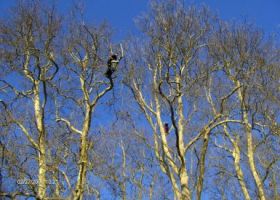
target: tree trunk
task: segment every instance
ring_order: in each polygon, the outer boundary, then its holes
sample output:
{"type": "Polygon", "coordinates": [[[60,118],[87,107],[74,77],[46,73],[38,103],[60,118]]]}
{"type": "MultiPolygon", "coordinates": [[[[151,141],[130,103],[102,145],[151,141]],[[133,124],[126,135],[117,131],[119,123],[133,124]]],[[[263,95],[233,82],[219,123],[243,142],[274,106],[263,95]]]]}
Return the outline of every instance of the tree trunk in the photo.
{"type": "Polygon", "coordinates": [[[39,90],[40,84],[39,86],[39,82],[35,82],[34,93],[34,104],[35,118],[38,131],[39,135],[39,143],[38,162],[39,166],[38,179],[38,198],[40,199],[44,199],[47,185],[46,184],[46,143],[44,123],[44,113],[42,110],[40,102],[39,90]]]}
{"type": "Polygon", "coordinates": [[[88,105],[87,104],[86,110],[86,114],[84,120],[82,134],[80,144],[80,149],[79,158],[80,156],[79,165],[79,173],[77,178],[77,182],[74,196],[73,200],[82,200],[86,181],[86,177],[88,161],[88,156],[87,152],[88,148],[88,138],[87,138],[91,123],[91,107],[88,105]]]}
{"type": "MultiPolygon", "coordinates": [[[[260,199],[261,200],[266,200],[262,182],[257,171],[254,160],[254,151],[252,134],[251,130],[251,126],[248,119],[248,113],[247,113],[245,104],[243,96],[242,88],[238,90],[238,97],[240,101],[241,105],[243,121],[244,121],[246,136],[247,134],[247,153],[249,164],[250,170],[252,174],[256,184],[260,199]]],[[[236,81],[237,87],[240,87],[240,82],[238,81],[236,81]]]]}
{"type": "Polygon", "coordinates": [[[122,200],[126,200],[127,199],[126,192],[126,186],[125,182],[121,182],[120,184],[121,194],[122,200]]]}
{"type": "Polygon", "coordinates": [[[251,199],[248,191],[244,180],[244,176],[242,170],[240,166],[240,150],[237,143],[232,144],[234,145],[233,155],[234,159],[234,165],[238,179],[240,185],[245,199],[248,200],[250,200],[251,199]]]}
{"type": "Polygon", "coordinates": [[[199,171],[199,175],[197,183],[197,200],[199,200],[201,199],[201,195],[203,187],[204,178],[205,170],[205,160],[208,147],[209,141],[210,131],[206,130],[204,136],[204,138],[202,147],[200,155],[199,171]]]}
{"type": "Polygon", "coordinates": [[[181,196],[180,200],[189,200],[191,199],[190,194],[190,192],[188,186],[188,177],[187,172],[185,167],[183,167],[179,176],[180,176],[181,192],[181,196]]]}

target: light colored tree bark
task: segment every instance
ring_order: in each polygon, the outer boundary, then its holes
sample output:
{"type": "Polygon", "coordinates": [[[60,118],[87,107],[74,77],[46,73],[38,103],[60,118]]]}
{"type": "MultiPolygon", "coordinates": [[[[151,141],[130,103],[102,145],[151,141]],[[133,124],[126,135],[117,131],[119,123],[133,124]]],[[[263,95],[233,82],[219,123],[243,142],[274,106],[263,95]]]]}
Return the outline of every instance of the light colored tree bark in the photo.
{"type": "MultiPolygon", "coordinates": [[[[254,193],[250,192],[251,198],[255,198],[264,199],[268,198],[268,192],[262,179],[262,173],[263,169],[259,160],[260,151],[263,141],[259,142],[259,136],[264,137],[270,136],[270,131],[264,128],[271,123],[269,117],[264,113],[271,112],[278,106],[273,97],[271,99],[267,96],[274,96],[269,92],[264,92],[264,88],[268,91],[275,91],[274,80],[275,75],[271,74],[270,71],[274,71],[275,67],[279,61],[274,59],[280,53],[275,48],[272,41],[267,41],[261,30],[247,23],[236,25],[221,22],[220,27],[214,37],[210,53],[223,71],[225,76],[230,82],[229,86],[237,88],[232,98],[236,104],[232,103],[228,105],[227,111],[228,115],[234,115],[234,110],[239,112],[236,114],[241,118],[238,131],[235,130],[235,138],[229,135],[230,133],[226,134],[231,141],[233,148],[231,153],[234,159],[234,166],[245,198],[249,199],[249,194],[244,182],[244,175],[240,166],[242,166],[241,153],[245,153],[248,163],[248,168],[252,176],[248,179],[255,183],[254,184],[256,195],[253,197],[254,193]]],[[[227,126],[230,130],[232,126],[227,126]]]]}
{"type": "MultiPolygon", "coordinates": [[[[245,101],[243,97],[244,97],[244,94],[245,90],[243,87],[238,90],[238,97],[241,105],[243,121],[244,121],[244,128],[246,133],[247,141],[247,155],[249,163],[250,170],[254,178],[259,194],[259,196],[261,200],[265,200],[266,199],[262,181],[258,173],[255,163],[254,147],[253,143],[252,132],[252,128],[251,130],[252,125],[249,123],[247,110],[245,101]]],[[[240,82],[236,80],[237,81],[234,81],[237,87],[241,87],[241,86],[240,82]]]]}
{"type": "Polygon", "coordinates": [[[110,40],[110,31],[106,25],[91,27],[81,23],[79,17],[83,18],[82,11],[63,25],[64,35],[60,31],[61,19],[55,15],[56,11],[53,7],[44,7],[37,1],[27,2],[21,0],[11,16],[0,20],[0,65],[4,72],[0,71],[0,111],[1,146],[0,153],[1,158],[0,185],[0,197],[15,199],[19,198],[60,199],[64,196],[68,199],[80,200],[92,198],[102,199],[103,187],[118,199],[165,199],[165,197],[180,200],[200,199],[205,195],[213,195],[209,190],[217,191],[216,199],[238,198],[266,200],[279,197],[279,93],[279,48],[251,25],[224,23],[213,17],[205,8],[185,7],[181,0],[152,1],[150,12],[139,20],[143,34],[138,44],[132,40],[127,43],[128,55],[125,60],[125,66],[114,73],[112,77],[104,75],[108,58],[112,53],[122,54],[124,50],[114,52],[118,47],[112,47],[110,40]],[[115,107],[132,113],[133,128],[121,127],[118,118],[114,126],[124,128],[117,133],[109,133],[104,136],[100,133],[108,132],[108,126],[99,132],[93,125],[95,111],[107,98],[115,85],[118,98],[128,97],[128,101],[115,107]],[[23,185],[17,182],[22,176],[39,183],[23,185]],[[128,86],[135,101],[131,101],[130,95],[116,81],[121,80],[128,86]],[[136,111],[134,102],[138,104],[141,112],[136,111]],[[207,176],[213,172],[217,172],[216,176],[207,176]],[[148,156],[144,155],[151,150],[153,154],[148,156]],[[7,129],[7,133],[2,134],[2,128],[7,129]],[[59,67],[57,62],[63,63],[63,67],[59,67]],[[54,179],[55,185],[48,184],[54,179]],[[52,119],[56,113],[56,122],[52,119]],[[103,140],[103,145],[97,143],[103,140]]]}
{"type": "MultiPolygon", "coordinates": [[[[87,174],[89,163],[88,156],[90,144],[89,143],[89,134],[91,130],[92,118],[95,109],[99,102],[108,92],[114,88],[113,77],[107,77],[102,73],[99,72],[101,67],[108,68],[103,66],[106,61],[101,62],[99,58],[99,51],[106,48],[105,46],[101,46],[101,41],[104,42],[110,39],[106,35],[106,31],[99,27],[100,29],[94,29],[83,24],[79,25],[80,29],[73,29],[73,33],[77,32],[78,34],[70,35],[71,40],[76,41],[72,44],[69,44],[68,49],[69,54],[75,67],[69,66],[79,77],[79,89],[82,93],[81,102],[78,99],[74,100],[78,107],[82,107],[84,114],[82,120],[82,126],[81,131],[77,128],[67,119],[57,116],[57,121],[65,123],[73,132],[78,134],[80,138],[79,150],[78,173],[75,188],[73,192],[73,199],[78,200],[82,200],[87,182],[87,174]],[[83,50],[76,50],[81,48],[83,50]],[[74,47],[78,45],[78,48],[74,47]]],[[[120,50],[119,61],[123,56],[123,50],[121,45],[120,50]]],[[[64,96],[67,100],[68,96],[64,96]]]]}
{"type": "Polygon", "coordinates": [[[6,39],[1,40],[1,45],[9,46],[10,50],[5,49],[8,56],[5,61],[10,64],[10,68],[21,77],[26,85],[30,85],[31,89],[24,91],[18,86],[16,87],[9,83],[5,79],[1,80],[16,96],[16,98],[23,97],[30,101],[33,108],[34,120],[29,122],[29,126],[35,127],[37,135],[35,138],[34,135],[23,120],[17,119],[12,110],[5,109],[12,122],[18,126],[37,153],[38,170],[37,174],[38,182],[36,194],[38,199],[45,199],[47,195],[46,192],[48,187],[46,174],[48,170],[46,160],[46,148],[47,143],[46,138],[46,128],[45,116],[47,99],[49,95],[47,91],[47,82],[51,82],[57,73],[58,67],[53,54],[55,41],[54,42],[54,37],[59,34],[60,28],[60,23],[58,15],[48,10],[43,10],[41,6],[37,1],[27,5],[23,2],[19,2],[17,5],[18,7],[15,13],[15,19],[9,21],[8,24],[1,24],[1,33],[6,39]],[[44,43],[44,45],[39,46],[39,43],[44,43]]]}
{"type": "Polygon", "coordinates": [[[46,162],[46,137],[44,125],[44,111],[41,106],[39,94],[39,83],[37,80],[34,84],[35,86],[33,91],[34,93],[34,97],[33,99],[34,103],[34,107],[36,122],[37,127],[39,136],[38,147],[39,147],[38,158],[39,169],[38,174],[38,196],[40,199],[44,199],[46,194],[46,190],[47,186],[46,181],[46,173],[47,169],[46,162]]]}
{"type": "MultiPolygon", "coordinates": [[[[230,134],[227,128],[227,124],[222,124],[223,130],[225,134],[228,138],[233,146],[233,150],[230,149],[224,146],[220,146],[216,144],[216,145],[222,149],[226,150],[228,152],[233,156],[234,160],[234,165],[238,180],[239,183],[243,193],[244,197],[246,200],[250,200],[251,199],[245,182],[243,172],[241,168],[240,162],[240,158],[241,154],[239,146],[239,139],[238,137],[234,140],[232,136],[230,134]]],[[[207,100],[211,106],[213,114],[217,116],[217,109],[213,100],[211,93],[212,84],[212,80],[211,77],[208,86],[209,87],[205,89],[206,92],[207,100]]],[[[240,87],[241,86],[236,86],[230,93],[221,98],[220,105],[220,109],[223,114],[224,111],[224,105],[232,95],[234,95],[240,87]]],[[[207,148],[209,140],[209,136],[210,132],[206,131],[200,158],[202,159],[201,163],[205,162],[206,147],[207,148]]],[[[197,187],[197,199],[201,199],[201,194],[203,182],[203,177],[202,179],[200,175],[199,177],[197,187]]],[[[203,165],[201,166],[200,167],[200,174],[204,174],[204,165],[203,165]]]]}
{"type": "Polygon", "coordinates": [[[250,200],[251,198],[249,194],[248,189],[245,182],[242,167],[241,169],[240,158],[241,154],[239,144],[239,138],[237,138],[234,140],[227,129],[226,125],[224,125],[223,128],[226,135],[228,137],[232,144],[233,148],[233,150],[226,149],[232,154],[232,155],[234,159],[234,165],[238,180],[239,183],[243,193],[244,197],[246,200],[250,200]]]}

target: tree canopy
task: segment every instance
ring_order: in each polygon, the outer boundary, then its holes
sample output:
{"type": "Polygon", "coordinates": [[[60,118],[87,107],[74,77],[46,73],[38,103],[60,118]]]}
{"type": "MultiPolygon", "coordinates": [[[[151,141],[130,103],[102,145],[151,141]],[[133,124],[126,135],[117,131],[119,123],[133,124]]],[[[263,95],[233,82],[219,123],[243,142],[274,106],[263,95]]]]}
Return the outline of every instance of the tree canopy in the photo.
{"type": "Polygon", "coordinates": [[[62,16],[56,6],[39,1],[19,1],[9,17],[0,19],[0,113],[0,196],[4,199],[124,199],[175,199],[179,200],[204,199],[276,199],[280,197],[280,64],[279,38],[269,35],[255,25],[247,22],[235,22],[223,20],[205,6],[186,6],[180,1],[151,1],[149,10],[137,18],[136,23],[140,33],[116,42],[112,27],[107,23],[89,24],[84,21],[82,8],[74,5],[68,17],[62,16]]]}

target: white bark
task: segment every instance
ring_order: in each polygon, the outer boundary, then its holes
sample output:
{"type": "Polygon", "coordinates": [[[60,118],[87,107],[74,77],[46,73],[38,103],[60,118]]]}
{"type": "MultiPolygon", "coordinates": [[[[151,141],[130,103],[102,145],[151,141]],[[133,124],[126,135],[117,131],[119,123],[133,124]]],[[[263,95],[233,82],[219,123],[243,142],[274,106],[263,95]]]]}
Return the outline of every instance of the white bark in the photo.
{"type": "MultiPolygon", "coordinates": [[[[257,187],[257,189],[259,193],[260,200],[264,200],[266,199],[262,181],[258,173],[255,165],[254,154],[253,137],[252,139],[251,125],[249,122],[248,118],[248,114],[246,110],[245,101],[243,97],[242,90],[244,88],[240,88],[238,91],[238,97],[241,104],[242,114],[243,119],[244,123],[244,126],[247,138],[247,154],[250,170],[252,174],[257,187]]],[[[241,85],[239,81],[235,81],[237,87],[240,87],[241,85]]]]}
{"type": "Polygon", "coordinates": [[[46,190],[47,186],[46,183],[46,172],[47,168],[46,163],[46,139],[44,123],[44,114],[42,110],[41,103],[40,104],[39,88],[40,86],[38,81],[35,81],[34,93],[34,97],[33,101],[34,103],[35,117],[38,132],[39,136],[38,147],[39,147],[38,158],[39,165],[38,180],[38,195],[39,199],[44,199],[45,197],[46,190]]]}

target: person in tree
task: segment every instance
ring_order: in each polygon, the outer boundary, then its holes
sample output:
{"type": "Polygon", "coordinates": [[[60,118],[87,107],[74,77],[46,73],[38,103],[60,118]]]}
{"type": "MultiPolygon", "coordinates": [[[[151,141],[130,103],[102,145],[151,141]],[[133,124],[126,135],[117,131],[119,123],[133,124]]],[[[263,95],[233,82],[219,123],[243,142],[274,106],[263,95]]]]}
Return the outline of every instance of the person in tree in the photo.
{"type": "Polygon", "coordinates": [[[107,67],[108,67],[106,72],[105,74],[107,78],[111,78],[113,73],[116,71],[117,67],[117,66],[119,63],[120,59],[117,58],[119,57],[115,54],[114,54],[110,56],[107,62],[107,67]]]}
{"type": "Polygon", "coordinates": [[[167,136],[169,132],[169,124],[168,123],[164,123],[164,131],[167,136]]]}

